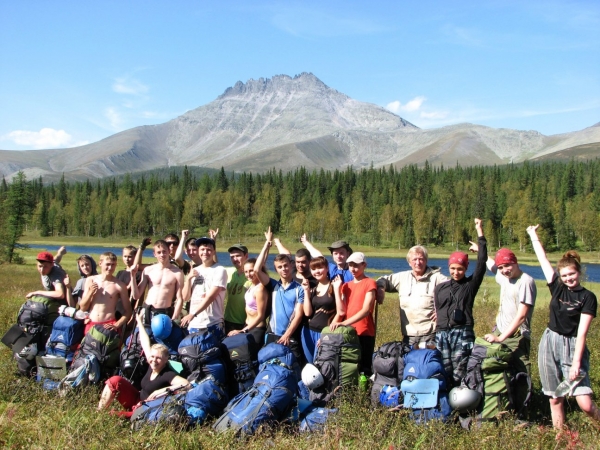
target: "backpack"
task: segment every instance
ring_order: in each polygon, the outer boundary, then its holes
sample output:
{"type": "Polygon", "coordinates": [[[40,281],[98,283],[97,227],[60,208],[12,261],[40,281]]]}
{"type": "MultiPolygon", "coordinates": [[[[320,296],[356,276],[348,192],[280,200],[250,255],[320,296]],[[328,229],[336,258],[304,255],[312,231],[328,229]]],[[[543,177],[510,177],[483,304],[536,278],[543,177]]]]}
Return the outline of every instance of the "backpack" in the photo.
{"type": "Polygon", "coordinates": [[[447,377],[443,365],[441,353],[436,349],[413,349],[404,356],[404,379],[400,386],[403,402],[403,407],[411,411],[409,415],[416,423],[425,423],[431,420],[447,421],[453,409],[449,406],[447,387],[447,377]]]}
{"type": "Polygon", "coordinates": [[[355,328],[350,326],[339,326],[333,332],[328,327],[324,327],[321,333],[320,343],[313,364],[321,373],[325,381],[324,384],[310,393],[310,400],[314,402],[327,402],[333,397],[338,386],[358,386],[359,368],[361,360],[361,346],[355,328]]]}
{"type": "Polygon", "coordinates": [[[395,341],[382,344],[375,353],[373,360],[373,366],[374,380],[371,392],[371,400],[372,406],[381,405],[380,397],[384,386],[393,387],[399,387],[404,377],[404,356],[411,350],[410,346],[399,341],[395,341]]]}
{"type": "Polygon", "coordinates": [[[330,415],[335,413],[339,410],[337,408],[329,409],[313,405],[304,413],[300,423],[299,430],[301,432],[323,432],[327,421],[330,415]]]}
{"type": "MultiPolygon", "coordinates": [[[[296,402],[297,377],[292,367],[282,362],[278,356],[262,363],[261,368],[251,388],[232,399],[227,406],[223,414],[212,427],[217,431],[233,430],[237,434],[254,434],[261,425],[272,425],[284,419],[288,416],[296,402]]],[[[281,356],[285,359],[295,362],[295,358],[288,347],[273,343],[266,347],[276,346],[285,348],[289,354],[281,356]]]]}
{"type": "MultiPolygon", "coordinates": [[[[155,337],[156,342],[165,345],[169,351],[170,359],[179,360],[178,349],[181,342],[188,334],[187,329],[183,329],[176,323],[172,321],[172,329],[170,334],[167,338],[163,339],[158,339],[155,337]]],[[[153,334],[149,333],[150,337],[153,334]]]]}
{"type": "MultiPolygon", "coordinates": [[[[467,363],[467,373],[461,384],[471,389],[476,390],[482,394],[482,400],[477,409],[475,419],[479,421],[495,420],[500,412],[511,411],[522,414],[527,406],[531,396],[532,389],[530,376],[525,372],[519,372],[513,363],[513,353],[504,343],[490,343],[481,338],[476,338],[473,349],[467,363]]],[[[468,428],[471,420],[460,420],[464,427],[468,428]]]]}
{"type": "Polygon", "coordinates": [[[219,341],[213,333],[209,331],[205,331],[187,335],[181,342],[178,349],[179,357],[189,381],[195,381],[200,380],[208,375],[212,375],[215,379],[221,383],[226,384],[227,380],[226,366],[223,360],[219,341]]]}
{"type": "Polygon", "coordinates": [[[219,383],[213,377],[209,375],[198,383],[198,384],[185,394],[185,406],[189,420],[189,425],[199,425],[203,424],[208,416],[218,417],[227,405],[229,398],[223,386],[219,383]]]}
{"type": "Polygon", "coordinates": [[[136,388],[140,389],[141,380],[142,380],[148,369],[148,363],[144,354],[142,346],[139,340],[139,330],[136,328],[131,336],[127,339],[126,344],[123,348],[120,354],[120,375],[129,380],[136,388]]]}
{"type": "Polygon", "coordinates": [[[93,384],[98,384],[101,378],[101,367],[95,355],[91,354],[78,359],[79,363],[76,367],[74,363],[70,371],[60,382],[58,386],[58,391],[60,396],[66,396],[72,389],[93,384]]]}
{"type": "Polygon", "coordinates": [[[242,333],[227,337],[221,343],[226,347],[232,367],[232,383],[229,384],[232,386],[232,395],[236,395],[244,392],[251,387],[258,372],[257,354],[253,350],[256,346],[254,338],[251,334],[242,333]]]}
{"type": "Polygon", "coordinates": [[[84,328],[85,327],[83,321],[64,316],[59,316],[54,322],[51,333],[46,345],[46,354],[65,358],[68,366],[72,363],[75,352],[80,343],[83,338],[84,328]]]}
{"type": "Polygon", "coordinates": [[[137,431],[146,425],[182,425],[186,427],[189,425],[189,420],[185,406],[185,393],[167,395],[150,401],[145,401],[137,408],[133,412],[130,418],[131,426],[132,430],[137,431]]]}
{"type": "Polygon", "coordinates": [[[45,349],[45,345],[48,339],[53,323],[58,316],[58,310],[61,303],[56,300],[41,296],[31,296],[21,307],[17,315],[17,324],[26,334],[32,337],[31,344],[36,344],[38,353],[43,353],[45,349]]]}
{"type": "Polygon", "coordinates": [[[108,329],[100,324],[95,324],[83,338],[80,349],[73,362],[72,366],[77,366],[81,363],[82,359],[89,355],[94,355],[102,370],[104,376],[108,376],[113,375],[120,362],[120,346],[121,338],[119,334],[116,330],[108,329]]]}

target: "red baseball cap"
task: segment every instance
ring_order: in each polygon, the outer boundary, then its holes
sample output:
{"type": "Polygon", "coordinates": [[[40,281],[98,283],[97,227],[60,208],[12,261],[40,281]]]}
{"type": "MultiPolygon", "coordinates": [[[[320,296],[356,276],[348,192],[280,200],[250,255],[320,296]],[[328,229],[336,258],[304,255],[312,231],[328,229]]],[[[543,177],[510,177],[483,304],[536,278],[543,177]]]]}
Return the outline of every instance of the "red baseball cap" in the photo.
{"type": "Polygon", "coordinates": [[[451,254],[449,258],[448,265],[454,264],[458,264],[462,265],[465,269],[467,269],[469,264],[468,256],[465,252],[456,251],[451,254]]]}
{"type": "Polygon", "coordinates": [[[44,251],[45,252],[41,252],[37,255],[36,260],[40,262],[49,262],[53,263],[54,262],[54,258],[52,254],[50,252],[44,251]]]}
{"type": "Polygon", "coordinates": [[[517,258],[515,254],[511,250],[507,248],[500,248],[496,254],[495,259],[495,265],[498,266],[505,264],[517,264],[517,258]]]}

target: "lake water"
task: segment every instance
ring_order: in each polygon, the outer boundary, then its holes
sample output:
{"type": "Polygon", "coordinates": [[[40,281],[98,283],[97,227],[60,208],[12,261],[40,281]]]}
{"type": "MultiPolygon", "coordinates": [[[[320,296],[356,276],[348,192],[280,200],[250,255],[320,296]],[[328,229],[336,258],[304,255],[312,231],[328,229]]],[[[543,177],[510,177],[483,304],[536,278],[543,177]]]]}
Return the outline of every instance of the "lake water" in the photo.
{"type": "MultiPolygon", "coordinates": [[[[389,273],[393,273],[410,269],[405,257],[398,258],[378,257],[369,257],[367,254],[367,274],[374,278],[389,273]],[[369,268],[378,271],[376,272],[369,272],[369,268]]],[[[122,247],[69,246],[67,249],[72,255],[89,254],[98,262],[99,255],[107,251],[111,251],[120,257],[122,253],[122,247]]],[[[585,271],[585,280],[593,282],[600,282],[600,264],[583,264],[585,271]]],[[[539,266],[532,266],[524,264],[520,264],[521,269],[535,279],[540,280],[544,279],[543,272],[539,266]]],[[[438,266],[442,268],[442,273],[449,276],[447,263],[447,259],[429,259],[429,266],[438,266]]],[[[225,266],[230,265],[229,253],[225,252],[217,252],[219,262],[225,266]]],[[[55,253],[60,246],[32,245],[28,246],[33,249],[46,250],[55,253]]],[[[144,251],[144,258],[146,262],[154,261],[152,248],[149,248],[144,251]]],[[[270,255],[268,261],[268,266],[269,270],[273,270],[273,265],[274,255],[270,255]]],[[[474,269],[474,260],[471,261],[467,275],[470,275],[474,269]]],[[[119,258],[119,264],[118,271],[122,263],[119,258]]]]}

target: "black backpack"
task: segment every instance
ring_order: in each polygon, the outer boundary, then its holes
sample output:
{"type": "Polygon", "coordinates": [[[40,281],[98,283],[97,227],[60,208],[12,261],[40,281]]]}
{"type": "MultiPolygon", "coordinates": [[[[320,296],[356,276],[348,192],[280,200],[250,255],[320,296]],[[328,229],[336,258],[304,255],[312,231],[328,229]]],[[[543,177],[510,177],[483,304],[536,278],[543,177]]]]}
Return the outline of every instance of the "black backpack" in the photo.
{"type": "Polygon", "coordinates": [[[232,388],[231,396],[234,396],[247,390],[251,387],[258,373],[258,368],[257,353],[253,350],[257,347],[254,338],[251,334],[241,333],[236,335],[227,337],[221,342],[226,348],[231,363],[232,371],[230,384],[232,388]]]}
{"type": "Polygon", "coordinates": [[[400,341],[393,341],[381,345],[375,354],[373,361],[374,382],[371,391],[371,400],[372,406],[380,405],[380,394],[384,386],[399,387],[403,379],[404,365],[404,356],[411,350],[411,346],[400,341]]]}

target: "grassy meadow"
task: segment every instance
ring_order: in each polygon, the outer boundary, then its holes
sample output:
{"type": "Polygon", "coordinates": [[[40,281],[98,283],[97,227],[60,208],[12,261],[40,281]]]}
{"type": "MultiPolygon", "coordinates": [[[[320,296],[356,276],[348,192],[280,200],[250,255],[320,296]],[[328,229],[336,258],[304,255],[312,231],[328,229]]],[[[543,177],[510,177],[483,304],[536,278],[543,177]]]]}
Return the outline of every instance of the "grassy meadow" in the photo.
{"type": "MultiPolygon", "coordinates": [[[[381,409],[371,409],[366,395],[355,391],[345,393],[336,403],[340,413],[332,416],[324,433],[301,435],[286,426],[262,432],[251,438],[237,439],[228,434],[214,434],[209,424],[187,431],[170,428],[149,428],[133,433],[127,423],[105,413],[98,414],[95,410],[99,396],[100,388],[90,388],[76,397],[60,398],[54,393],[44,392],[37,383],[18,377],[10,351],[2,344],[0,353],[0,447],[5,448],[52,449],[75,448],[108,449],[171,448],[243,448],[248,450],[270,448],[315,448],[456,449],[597,448],[600,434],[573,401],[567,402],[568,431],[558,436],[551,428],[548,400],[541,393],[537,364],[537,347],[548,316],[549,294],[543,283],[539,282],[537,303],[533,321],[532,363],[534,390],[529,427],[519,424],[509,417],[496,424],[489,423],[470,431],[464,431],[456,424],[430,423],[424,426],[418,426],[406,419],[402,413],[394,413],[381,409]]],[[[0,265],[0,285],[2,289],[0,304],[0,333],[4,333],[15,321],[17,312],[27,292],[39,288],[39,278],[34,263],[35,251],[23,251],[26,265],[0,265]]],[[[480,337],[492,328],[498,304],[499,289],[491,277],[486,277],[475,304],[476,334],[480,337]]],[[[377,345],[400,338],[398,300],[396,295],[388,294],[383,305],[379,306],[377,345]]],[[[593,387],[600,393],[600,322],[593,321],[587,344],[592,352],[591,375],[593,387]]],[[[75,255],[67,254],[62,263],[74,276],[75,255]]],[[[600,284],[587,283],[587,287],[600,294],[600,284]]]]}

